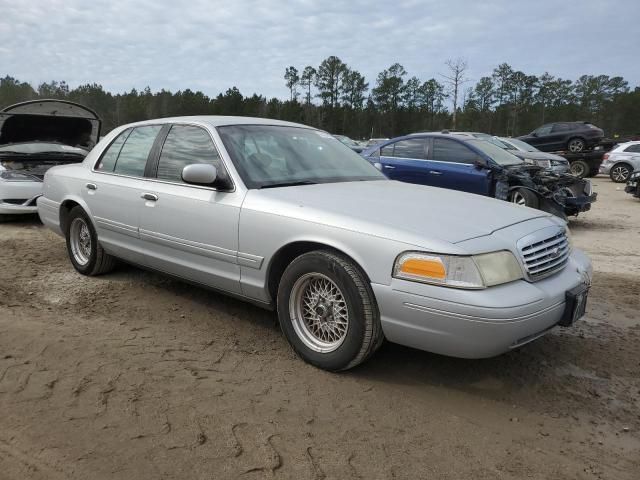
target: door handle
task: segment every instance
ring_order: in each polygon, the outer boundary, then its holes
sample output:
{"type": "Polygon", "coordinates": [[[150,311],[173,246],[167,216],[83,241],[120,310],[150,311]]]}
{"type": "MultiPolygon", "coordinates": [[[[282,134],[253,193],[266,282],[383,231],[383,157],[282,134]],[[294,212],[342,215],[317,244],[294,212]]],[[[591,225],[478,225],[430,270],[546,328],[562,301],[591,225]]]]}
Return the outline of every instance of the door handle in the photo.
{"type": "Polygon", "coordinates": [[[87,189],[92,190],[97,190],[97,186],[95,184],[91,183],[88,183],[85,185],[87,189]]]}
{"type": "Polygon", "coordinates": [[[393,169],[397,168],[394,166],[386,165],[382,166],[387,169],[393,169]]]}
{"type": "Polygon", "coordinates": [[[442,172],[438,171],[430,170],[429,173],[435,175],[442,175],[442,172]]]}
{"type": "Polygon", "coordinates": [[[156,201],[158,200],[158,196],[154,194],[150,193],[142,193],[140,198],[151,201],[156,201]]]}

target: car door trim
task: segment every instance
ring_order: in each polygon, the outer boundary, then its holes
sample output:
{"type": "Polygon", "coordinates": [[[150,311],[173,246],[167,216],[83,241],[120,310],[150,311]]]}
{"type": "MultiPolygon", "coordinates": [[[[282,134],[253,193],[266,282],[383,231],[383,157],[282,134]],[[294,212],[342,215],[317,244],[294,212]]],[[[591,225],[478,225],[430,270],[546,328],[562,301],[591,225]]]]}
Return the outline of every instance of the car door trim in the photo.
{"type": "Polygon", "coordinates": [[[101,217],[93,216],[94,219],[97,225],[105,229],[133,237],[138,238],[138,228],[130,225],[118,222],[101,217]]]}
{"type": "Polygon", "coordinates": [[[168,246],[189,253],[204,256],[229,263],[236,264],[256,269],[260,269],[264,261],[264,257],[236,251],[213,245],[189,240],[140,228],[139,233],[141,239],[165,246],[168,246]]]}

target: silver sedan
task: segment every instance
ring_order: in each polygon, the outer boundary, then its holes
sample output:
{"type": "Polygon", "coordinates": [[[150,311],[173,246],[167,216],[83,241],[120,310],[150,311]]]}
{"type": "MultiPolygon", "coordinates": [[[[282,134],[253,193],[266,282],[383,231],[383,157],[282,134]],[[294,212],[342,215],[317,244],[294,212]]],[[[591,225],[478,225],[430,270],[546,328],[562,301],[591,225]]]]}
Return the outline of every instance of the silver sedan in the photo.
{"type": "Polygon", "coordinates": [[[569,326],[584,314],[592,267],[586,255],[572,247],[564,221],[546,213],[471,194],[387,180],[377,169],[326,132],[293,123],[240,117],[183,117],[142,122],[116,128],[95,147],[82,164],[54,167],[47,172],[37,210],[44,224],[65,237],[71,264],[83,275],[98,275],[112,270],[117,259],[171,275],[277,310],[281,328],[293,348],[304,360],[327,370],[344,370],[361,363],[374,353],[384,339],[441,354],[470,358],[490,357],[517,348],[545,334],[557,325],[569,326]]]}

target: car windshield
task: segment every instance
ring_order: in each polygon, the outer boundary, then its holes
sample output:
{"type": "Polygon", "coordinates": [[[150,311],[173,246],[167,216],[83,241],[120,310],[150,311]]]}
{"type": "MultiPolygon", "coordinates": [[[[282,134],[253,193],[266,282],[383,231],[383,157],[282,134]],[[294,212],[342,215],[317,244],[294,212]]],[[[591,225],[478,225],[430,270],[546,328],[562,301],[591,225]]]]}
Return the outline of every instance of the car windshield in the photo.
{"type": "Polygon", "coordinates": [[[524,161],[502,148],[492,143],[482,140],[474,139],[467,142],[480,150],[492,159],[496,163],[503,166],[510,165],[516,165],[523,164],[524,161]]]}
{"type": "Polygon", "coordinates": [[[383,180],[387,178],[370,163],[327,133],[309,128],[265,125],[234,125],[217,127],[221,138],[245,184],[250,188],[261,188],[293,185],[371,180],[383,180]]]}
{"type": "Polygon", "coordinates": [[[511,138],[504,140],[507,142],[511,144],[517,149],[521,151],[530,152],[535,152],[539,151],[539,150],[531,145],[523,141],[516,139],[511,138]]]}
{"type": "Polygon", "coordinates": [[[15,154],[15,153],[28,155],[48,153],[63,154],[73,154],[86,156],[88,152],[84,149],[77,147],[70,146],[58,143],[42,142],[30,142],[28,143],[20,143],[8,144],[0,146],[0,154],[7,153],[15,154]]]}

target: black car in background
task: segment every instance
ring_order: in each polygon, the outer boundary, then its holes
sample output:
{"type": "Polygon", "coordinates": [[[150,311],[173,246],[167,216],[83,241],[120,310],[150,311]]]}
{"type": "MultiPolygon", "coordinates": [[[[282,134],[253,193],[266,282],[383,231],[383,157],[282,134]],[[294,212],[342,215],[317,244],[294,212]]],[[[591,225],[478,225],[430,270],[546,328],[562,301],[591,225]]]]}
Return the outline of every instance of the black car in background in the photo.
{"type": "Polygon", "coordinates": [[[635,197],[640,199],[640,170],[637,170],[630,175],[625,188],[625,192],[630,194],[635,197]]]}
{"type": "Polygon", "coordinates": [[[557,122],[543,125],[527,135],[525,135],[517,138],[545,152],[566,151],[577,153],[592,148],[603,140],[604,136],[603,130],[587,122],[557,122]]]}

